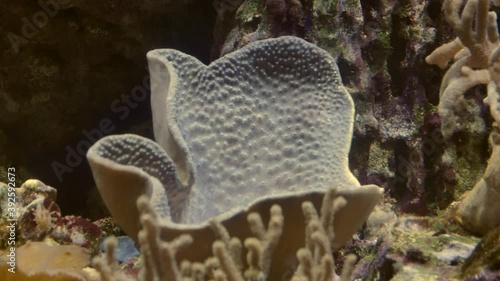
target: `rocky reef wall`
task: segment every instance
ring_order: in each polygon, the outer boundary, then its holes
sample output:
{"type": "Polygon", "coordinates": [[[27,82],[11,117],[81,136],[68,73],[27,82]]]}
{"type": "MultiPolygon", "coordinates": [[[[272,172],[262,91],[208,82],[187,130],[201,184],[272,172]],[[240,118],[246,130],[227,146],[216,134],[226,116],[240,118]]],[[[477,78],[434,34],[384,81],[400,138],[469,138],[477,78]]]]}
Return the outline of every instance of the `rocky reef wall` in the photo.
{"type": "MultiPolygon", "coordinates": [[[[484,87],[475,87],[469,94],[466,113],[462,117],[466,126],[449,141],[443,142],[437,108],[439,87],[444,71],[425,63],[424,59],[434,48],[456,37],[441,14],[442,0],[401,1],[389,0],[337,0],[333,1],[303,0],[147,1],[133,1],[109,2],[90,5],[82,1],[51,0],[46,2],[19,1],[0,4],[0,33],[4,35],[0,43],[0,167],[17,166],[20,174],[19,181],[34,176],[59,189],[62,210],[79,211],[87,204],[80,199],[88,197],[88,190],[93,184],[83,155],[89,145],[102,135],[124,132],[136,132],[150,137],[148,87],[145,54],[149,49],[165,47],[178,49],[208,62],[256,40],[284,35],[298,36],[316,44],[337,58],[343,81],[354,99],[356,107],[355,128],[350,158],[350,166],[362,183],[373,183],[385,187],[401,211],[422,214],[434,213],[446,207],[466,190],[470,189],[482,174],[489,154],[487,143],[489,116],[482,102],[485,92],[484,87]]],[[[498,10],[498,1],[493,1],[492,10],[498,10]]]]}
{"type": "MultiPolygon", "coordinates": [[[[293,35],[303,37],[328,51],[337,58],[343,81],[354,99],[356,107],[355,131],[350,158],[351,169],[355,172],[362,183],[373,183],[385,187],[387,192],[395,199],[400,210],[418,214],[429,214],[445,208],[465,191],[471,188],[481,176],[489,154],[487,144],[489,115],[482,101],[486,94],[485,87],[476,87],[468,93],[466,106],[462,119],[464,129],[445,142],[442,137],[437,106],[439,99],[439,87],[444,71],[425,63],[425,57],[438,46],[451,40],[456,36],[442,15],[442,1],[435,0],[407,1],[316,1],[255,0],[244,2],[237,12],[231,29],[220,27],[228,23],[220,21],[215,30],[226,30],[226,34],[216,37],[213,53],[222,55],[255,40],[284,35],[293,35]]],[[[498,9],[498,3],[492,3],[493,10],[498,9]]]]}

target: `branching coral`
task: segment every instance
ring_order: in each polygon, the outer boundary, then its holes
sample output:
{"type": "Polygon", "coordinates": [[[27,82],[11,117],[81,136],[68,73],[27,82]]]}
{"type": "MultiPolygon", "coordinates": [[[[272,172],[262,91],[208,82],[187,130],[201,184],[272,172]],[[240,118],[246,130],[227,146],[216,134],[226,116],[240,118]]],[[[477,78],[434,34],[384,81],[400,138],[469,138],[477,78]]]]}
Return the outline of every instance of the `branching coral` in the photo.
{"type": "Polygon", "coordinates": [[[485,104],[488,104],[490,109],[490,113],[493,118],[494,122],[493,126],[498,129],[500,125],[500,96],[499,92],[500,82],[500,47],[497,47],[491,55],[489,63],[489,68],[490,80],[488,84],[487,96],[484,100],[485,104]]]}
{"type": "Polygon", "coordinates": [[[455,40],[440,47],[426,58],[427,63],[435,64],[444,69],[449,59],[453,58],[455,61],[445,75],[442,82],[440,92],[440,100],[438,108],[442,124],[442,133],[445,138],[451,137],[456,130],[459,123],[456,118],[457,106],[463,101],[465,92],[474,86],[481,84],[487,84],[487,96],[484,100],[485,104],[489,105],[491,115],[494,121],[493,130],[490,136],[490,145],[493,150],[485,172],[483,176],[457,206],[452,208],[456,215],[456,219],[466,228],[475,233],[483,234],[494,227],[500,225],[500,181],[498,177],[500,165],[500,135],[498,130],[500,122],[499,92],[498,88],[500,84],[500,56],[499,37],[495,12],[489,12],[489,0],[467,0],[460,15],[463,0],[445,0],[444,5],[444,12],[447,19],[459,36],[455,40]]]}
{"type": "Polygon", "coordinates": [[[468,229],[476,233],[483,234],[500,224],[500,134],[498,130],[500,122],[499,94],[498,89],[500,82],[500,47],[497,47],[490,58],[489,69],[491,79],[488,85],[488,92],[485,102],[489,105],[491,114],[494,120],[493,129],[495,130],[490,134],[489,143],[492,150],[489,161],[483,176],[475,185],[458,206],[457,215],[457,220],[468,229]]]}
{"type": "Polygon", "coordinates": [[[497,132],[493,132],[490,136],[490,145],[492,149],[492,153],[483,177],[477,182],[471,191],[467,193],[465,197],[459,204],[457,214],[458,221],[471,231],[480,234],[484,234],[500,224],[500,136],[497,132]]]}
{"type": "MultiPolygon", "coordinates": [[[[211,221],[212,229],[216,236],[216,240],[212,244],[213,257],[205,257],[204,261],[193,262],[186,260],[179,263],[178,253],[182,252],[182,248],[194,242],[193,237],[187,234],[179,236],[169,242],[165,242],[160,236],[159,221],[147,198],[141,197],[138,201],[138,206],[141,211],[141,224],[143,228],[139,235],[139,241],[143,255],[143,267],[138,278],[143,281],[157,280],[174,281],[192,281],[214,280],[241,281],[274,280],[268,276],[285,276],[286,272],[270,272],[282,269],[271,268],[273,259],[287,259],[291,257],[281,256],[276,251],[282,235],[287,236],[284,232],[284,219],[280,205],[273,205],[270,209],[270,216],[267,230],[261,216],[256,213],[250,213],[247,217],[249,226],[253,233],[254,237],[246,237],[244,244],[245,251],[239,237],[231,237],[225,227],[217,220],[211,221]],[[246,266],[242,259],[246,250],[246,266]]],[[[333,222],[336,213],[346,205],[346,200],[337,194],[335,189],[330,189],[323,198],[320,216],[317,212],[312,202],[308,201],[302,204],[302,209],[306,224],[305,246],[296,253],[300,263],[291,280],[318,281],[339,280],[334,271],[334,263],[331,243],[335,234],[333,222]]],[[[100,272],[103,281],[124,280],[132,280],[132,278],[123,275],[119,270],[113,254],[116,244],[115,239],[108,239],[106,243],[107,253],[105,258],[95,258],[94,263],[100,272]]],[[[349,255],[340,280],[350,280],[350,273],[355,260],[349,255]]]]}
{"type": "MultiPolygon", "coordinates": [[[[319,216],[313,204],[308,201],[303,203],[302,207],[306,222],[306,247],[301,249],[296,253],[300,264],[291,280],[294,281],[322,281],[339,280],[332,268],[334,268],[334,263],[332,249],[330,242],[334,239],[335,233],[333,221],[336,213],[345,206],[346,202],[343,197],[335,197],[335,191],[332,190],[324,196],[321,212],[321,216],[319,216]]],[[[351,280],[352,269],[356,259],[354,255],[349,255],[341,274],[340,279],[344,281],[351,280]]]]}
{"type": "Polygon", "coordinates": [[[459,105],[464,101],[464,92],[477,85],[489,83],[488,62],[489,56],[499,43],[499,39],[495,12],[488,12],[490,0],[468,0],[461,11],[463,0],[445,0],[444,5],[444,15],[459,37],[454,40],[438,48],[425,59],[427,63],[436,65],[443,69],[447,66],[449,60],[454,59],[453,63],[443,78],[440,89],[440,99],[438,110],[441,120],[441,127],[443,135],[446,139],[450,138],[459,128],[458,116],[461,109],[459,105]]]}
{"type": "Polygon", "coordinates": [[[250,280],[265,280],[269,273],[272,257],[282,233],[283,227],[283,217],[281,207],[273,205],[270,211],[269,227],[266,229],[260,215],[256,213],[250,213],[247,217],[250,228],[256,238],[246,238],[244,245],[247,250],[246,258],[248,266],[245,271],[242,259],[242,244],[240,239],[236,237],[231,237],[228,231],[216,218],[211,221],[212,230],[215,234],[215,240],[212,245],[212,250],[214,257],[209,258],[202,264],[183,261],[179,269],[176,260],[176,252],[184,246],[193,243],[192,235],[184,234],[167,243],[162,241],[159,235],[159,228],[160,224],[146,198],[141,197],[138,204],[142,214],[141,221],[144,228],[139,234],[139,242],[141,246],[141,251],[144,255],[145,266],[141,273],[142,280],[157,280],[163,278],[167,280],[205,280],[205,274],[208,279],[237,281],[250,280]]]}

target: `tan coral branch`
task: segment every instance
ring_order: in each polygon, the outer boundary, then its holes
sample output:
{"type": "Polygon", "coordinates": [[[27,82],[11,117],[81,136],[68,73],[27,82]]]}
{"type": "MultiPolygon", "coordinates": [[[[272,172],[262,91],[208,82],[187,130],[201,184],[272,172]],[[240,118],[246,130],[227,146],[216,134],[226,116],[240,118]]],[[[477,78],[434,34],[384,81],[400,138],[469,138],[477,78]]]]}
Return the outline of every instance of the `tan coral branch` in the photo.
{"type": "Polygon", "coordinates": [[[464,48],[464,47],[459,38],[456,38],[452,41],[444,44],[435,49],[432,53],[425,58],[426,63],[429,64],[437,65],[440,69],[444,69],[448,66],[448,62],[454,58],[456,54],[464,48]]]}

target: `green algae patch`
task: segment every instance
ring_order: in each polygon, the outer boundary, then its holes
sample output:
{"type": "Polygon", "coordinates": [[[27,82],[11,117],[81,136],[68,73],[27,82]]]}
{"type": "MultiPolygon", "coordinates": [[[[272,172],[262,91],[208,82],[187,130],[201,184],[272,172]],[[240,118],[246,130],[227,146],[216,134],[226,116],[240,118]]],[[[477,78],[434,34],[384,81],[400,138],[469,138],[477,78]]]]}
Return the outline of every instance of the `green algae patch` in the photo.
{"type": "Polygon", "coordinates": [[[259,0],[250,0],[243,3],[240,9],[241,9],[238,16],[243,22],[247,22],[252,20],[255,16],[259,14],[261,9],[261,5],[259,0]]]}

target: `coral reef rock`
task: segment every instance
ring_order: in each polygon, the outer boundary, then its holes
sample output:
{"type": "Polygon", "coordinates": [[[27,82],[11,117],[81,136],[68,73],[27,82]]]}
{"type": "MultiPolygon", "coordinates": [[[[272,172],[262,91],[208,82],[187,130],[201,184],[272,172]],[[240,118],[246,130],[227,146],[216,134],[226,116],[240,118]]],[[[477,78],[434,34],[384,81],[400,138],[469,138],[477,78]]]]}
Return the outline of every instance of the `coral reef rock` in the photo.
{"type": "Polygon", "coordinates": [[[62,216],[60,209],[56,202],[56,189],[46,185],[42,182],[34,179],[29,179],[18,188],[13,188],[13,194],[15,194],[15,203],[11,208],[7,196],[9,189],[7,185],[0,182],[0,210],[2,210],[2,215],[0,218],[0,249],[8,248],[8,240],[11,234],[9,220],[16,219],[16,232],[15,241],[17,246],[21,245],[27,241],[41,241],[48,238],[60,244],[66,244],[77,245],[86,248],[92,253],[96,253],[98,250],[99,241],[103,234],[100,228],[95,224],[84,218],[70,215],[66,216],[62,216]],[[13,213],[7,212],[7,210],[13,210],[13,213]]]}

